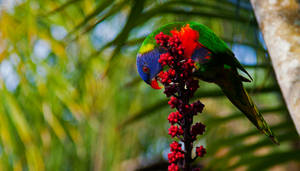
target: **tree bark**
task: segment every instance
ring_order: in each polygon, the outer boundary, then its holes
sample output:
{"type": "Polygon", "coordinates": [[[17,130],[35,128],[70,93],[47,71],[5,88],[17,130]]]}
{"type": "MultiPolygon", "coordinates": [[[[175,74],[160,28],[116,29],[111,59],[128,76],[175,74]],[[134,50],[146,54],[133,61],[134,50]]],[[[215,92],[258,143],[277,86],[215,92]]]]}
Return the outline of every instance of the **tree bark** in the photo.
{"type": "Polygon", "coordinates": [[[297,128],[298,134],[300,134],[300,12],[299,5],[296,0],[251,0],[252,5],[258,22],[268,49],[278,82],[288,108],[290,114],[297,128]]]}

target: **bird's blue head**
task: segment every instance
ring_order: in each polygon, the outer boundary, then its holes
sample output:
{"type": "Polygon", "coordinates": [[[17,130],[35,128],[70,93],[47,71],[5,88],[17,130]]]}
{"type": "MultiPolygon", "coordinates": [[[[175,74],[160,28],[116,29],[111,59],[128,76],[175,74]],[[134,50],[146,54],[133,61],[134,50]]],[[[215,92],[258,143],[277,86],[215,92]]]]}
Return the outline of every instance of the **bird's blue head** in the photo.
{"type": "Polygon", "coordinates": [[[160,89],[160,88],[157,82],[157,75],[162,69],[161,65],[158,61],[161,53],[160,53],[159,49],[155,48],[154,49],[145,53],[137,55],[137,69],[140,76],[147,84],[151,85],[152,88],[156,89],[160,89]]]}

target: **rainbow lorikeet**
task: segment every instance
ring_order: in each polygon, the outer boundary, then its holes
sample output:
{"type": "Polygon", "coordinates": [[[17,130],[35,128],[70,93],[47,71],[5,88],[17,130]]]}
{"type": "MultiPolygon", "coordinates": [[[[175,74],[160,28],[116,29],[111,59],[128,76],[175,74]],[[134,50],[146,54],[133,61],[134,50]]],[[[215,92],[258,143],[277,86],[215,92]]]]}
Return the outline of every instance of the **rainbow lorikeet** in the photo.
{"type": "Polygon", "coordinates": [[[156,43],[155,36],[161,32],[168,35],[172,35],[177,34],[183,47],[183,56],[192,58],[195,62],[196,68],[194,72],[195,77],[207,82],[209,82],[217,84],[228,98],[240,111],[244,113],[249,120],[263,133],[269,137],[274,143],[278,144],[278,141],[262,116],[244,88],[242,82],[251,82],[252,78],[235,57],[233,53],[225,43],[219,38],[207,27],[201,24],[194,22],[176,22],[161,27],[146,37],[138,52],[137,59],[137,69],[140,76],[145,82],[155,89],[159,89],[159,86],[157,82],[158,74],[163,69],[158,61],[161,55],[165,51],[156,43]],[[247,74],[250,79],[244,77],[238,74],[238,69],[247,74]]]}

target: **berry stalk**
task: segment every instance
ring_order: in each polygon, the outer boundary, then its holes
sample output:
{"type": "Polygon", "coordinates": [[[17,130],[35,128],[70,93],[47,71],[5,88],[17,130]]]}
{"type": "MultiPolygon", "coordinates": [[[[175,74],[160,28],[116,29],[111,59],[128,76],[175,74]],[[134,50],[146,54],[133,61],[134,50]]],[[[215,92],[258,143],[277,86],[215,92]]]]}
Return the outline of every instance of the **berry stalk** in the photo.
{"type": "Polygon", "coordinates": [[[165,52],[160,55],[159,63],[167,70],[159,72],[158,77],[159,81],[163,84],[165,88],[164,92],[170,99],[169,104],[171,108],[175,108],[178,110],[169,114],[168,119],[171,125],[169,129],[169,134],[172,138],[176,137],[183,143],[178,143],[177,141],[173,141],[170,145],[170,152],[168,155],[168,159],[170,164],[168,168],[169,171],[177,171],[181,169],[188,171],[192,170],[192,162],[198,157],[203,157],[206,152],[204,146],[196,147],[196,153],[194,158],[192,158],[192,154],[193,144],[198,135],[203,135],[206,126],[199,122],[193,125],[193,117],[203,111],[204,105],[199,100],[190,104],[190,99],[199,87],[198,80],[193,78],[193,73],[195,69],[195,62],[191,59],[191,55],[187,55],[184,53],[185,49],[181,43],[179,32],[171,30],[172,36],[160,33],[155,36],[156,41],[161,51],[165,52]],[[184,144],[184,149],[181,148],[182,144],[184,144]]]}

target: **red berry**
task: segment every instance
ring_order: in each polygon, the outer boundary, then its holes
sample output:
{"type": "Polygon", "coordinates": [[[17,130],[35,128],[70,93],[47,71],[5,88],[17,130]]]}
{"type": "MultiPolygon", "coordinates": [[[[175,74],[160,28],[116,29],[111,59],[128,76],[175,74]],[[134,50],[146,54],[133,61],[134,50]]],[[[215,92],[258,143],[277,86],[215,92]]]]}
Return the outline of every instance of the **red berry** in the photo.
{"type": "Polygon", "coordinates": [[[168,166],[168,171],[179,171],[179,169],[178,165],[174,164],[173,162],[172,164],[168,166]]]}
{"type": "Polygon", "coordinates": [[[206,153],[206,149],[202,146],[198,147],[196,147],[196,155],[200,157],[203,157],[206,153]]]}

